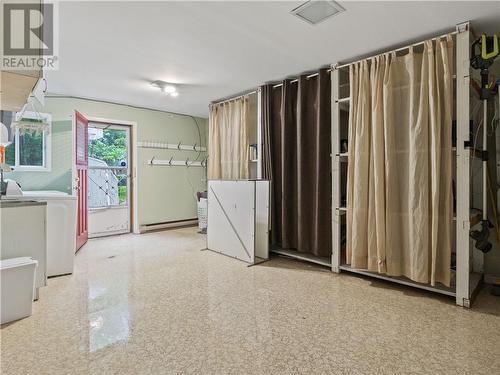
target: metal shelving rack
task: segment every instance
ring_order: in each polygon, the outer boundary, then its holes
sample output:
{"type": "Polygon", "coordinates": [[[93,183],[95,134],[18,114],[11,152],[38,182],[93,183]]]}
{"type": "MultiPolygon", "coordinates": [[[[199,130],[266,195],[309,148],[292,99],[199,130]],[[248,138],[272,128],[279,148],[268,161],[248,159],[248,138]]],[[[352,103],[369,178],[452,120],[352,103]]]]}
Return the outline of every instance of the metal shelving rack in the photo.
{"type": "MultiPolygon", "coordinates": [[[[347,265],[342,258],[341,228],[347,209],[341,202],[342,188],[346,182],[342,175],[342,169],[347,165],[349,158],[348,152],[341,152],[341,138],[342,126],[348,127],[341,123],[341,110],[345,111],[350,101],[350,96],[342,96],[345,92],[345,84],[340,80],[344,76],[353,62],[341,65],[337,64],[332,65],[331,84],[332,125],[331,130],[332,148],[331,152],[332,162],[332,266],[332,271],[338,273],[342,271],[351,272],[431,291],[455,297],[457,306],[470,307],[472,295],[482,279],[482,254],[473,248],[469,235],[471,224],[470,212],[471,202],[470,160],[473,156],[469,148],[463,143],[469,140],[469,82],[470,78],[469,57],[469,48],[471,41],[470,23],[457,24],[454,34],[455,43],[456,93],[455,108],[457,128],[456,163],[456,214],[455,218],[456,226],[456,288],[449,288],[417,283],[403,277],[392,277],[362,269],[354,269],[347,265]]],[[[394,51],[405,51],[411,46],[405,46],[394,51]]]]}

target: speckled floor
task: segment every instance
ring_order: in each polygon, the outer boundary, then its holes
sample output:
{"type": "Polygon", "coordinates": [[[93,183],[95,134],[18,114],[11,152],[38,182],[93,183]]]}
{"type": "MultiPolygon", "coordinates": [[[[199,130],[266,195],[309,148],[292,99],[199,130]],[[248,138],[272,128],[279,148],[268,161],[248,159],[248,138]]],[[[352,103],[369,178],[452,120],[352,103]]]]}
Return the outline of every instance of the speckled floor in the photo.
{"type": "Polygon", "coordinates": [[[500,299],[481,292],[472,311],[456,307],[453,300],[408,288],[346,274],[336,275],[323,268],[280,258],[249,268],[245,264],[209,251],[199,251],[205,246],[204,237],[191,228],[179,230],[92,240],[76,255],[75,275],[50,279],[48,287],[43,288],[32,317],[1,327],[1,374],[121,374],[369,374],[495,374],[500,370],[500,299]]]}

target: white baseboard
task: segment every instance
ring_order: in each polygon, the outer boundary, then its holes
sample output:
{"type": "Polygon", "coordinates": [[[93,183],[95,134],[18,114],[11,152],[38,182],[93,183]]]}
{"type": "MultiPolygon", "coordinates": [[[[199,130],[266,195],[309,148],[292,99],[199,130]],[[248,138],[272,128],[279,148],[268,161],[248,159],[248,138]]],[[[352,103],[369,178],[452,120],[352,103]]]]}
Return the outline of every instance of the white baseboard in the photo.
{"type": "Polygon", "coordinates": [[[159,230],[164,229],[169,229],[188,226],[194,226],[198,225],[198,220],[196,219],[187,219],[189,220],[184,220],[171,222],[161,223],[155,224],[141,225],[139,229],[139,233],[145,233],[151,231],[159,230]]]}

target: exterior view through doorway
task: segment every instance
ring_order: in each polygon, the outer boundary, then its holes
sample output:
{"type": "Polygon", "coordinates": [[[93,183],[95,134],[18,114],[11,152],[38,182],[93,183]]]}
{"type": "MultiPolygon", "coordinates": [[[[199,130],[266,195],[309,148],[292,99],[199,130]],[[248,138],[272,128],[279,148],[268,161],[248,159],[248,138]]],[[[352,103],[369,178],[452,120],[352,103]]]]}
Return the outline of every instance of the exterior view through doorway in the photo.
{"type": "Polygon", "coordinates": [[[132,200],[131,187],[131,126],[121,125],[104,122],[95,122],[90,119],[88,127],[88,173],[87,177],[88,195],[88,230],[90,238],[104,236],[127,233],[131,232],[131,204],[132,200]]]}

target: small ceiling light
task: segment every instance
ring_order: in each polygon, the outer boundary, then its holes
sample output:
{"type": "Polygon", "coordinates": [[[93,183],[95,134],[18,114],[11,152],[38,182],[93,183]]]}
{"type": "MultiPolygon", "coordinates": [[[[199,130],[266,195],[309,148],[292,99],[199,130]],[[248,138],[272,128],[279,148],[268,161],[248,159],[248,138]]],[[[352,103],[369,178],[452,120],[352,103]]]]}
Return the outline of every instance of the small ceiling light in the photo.
{"type": "Polygon", "coordinates": [[[160,89],[163,94],[174,96],[178,96],[177,90],[175,86],[167,82],[159,80],[158,80],[151,83],[152,86],[160,89]]]}
{"type": "Polygon", "coordinates": [[[334,1],[328,1],[310,0],[299,6],[290,12],[310,24],[315,25],[323,21],[328,18],[346,10],[344,8],[334,1]]]}
{"type": "Polygon", "coordinates": [[[172,85],[167,85],[163,87],[162,88],[162,92],[166,93],[167,94],[172,94],[176,92],[176,88],[172,85]]]}

